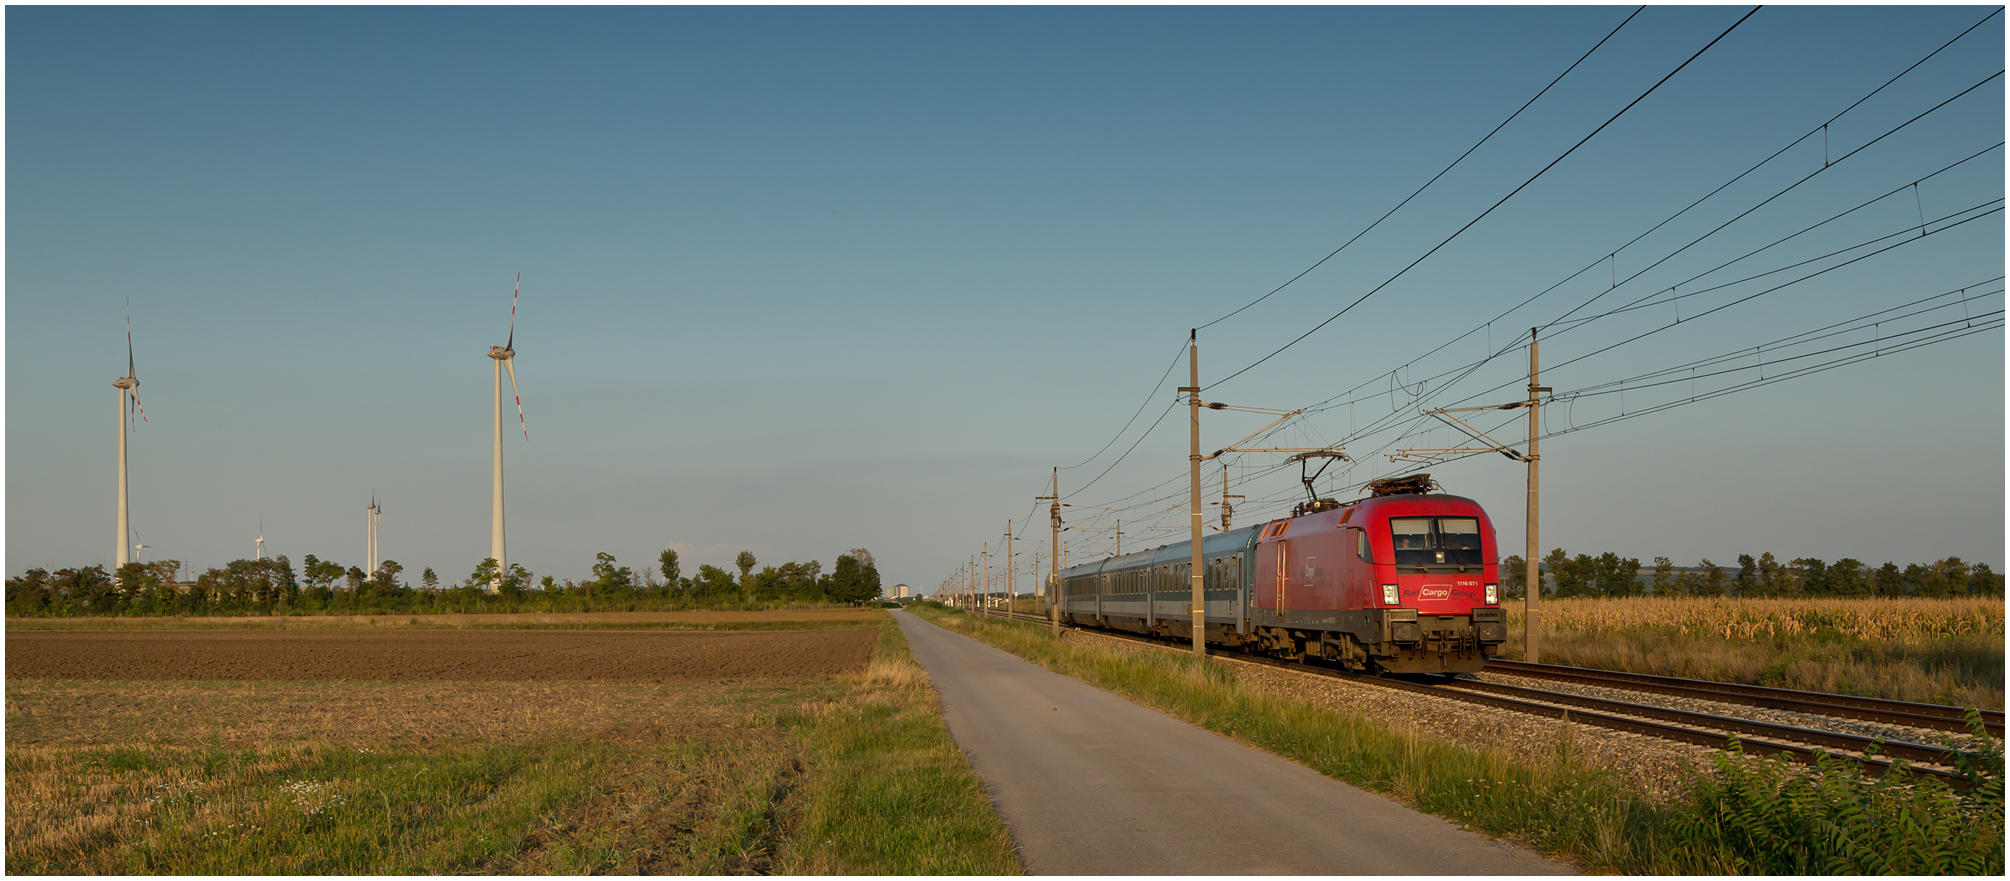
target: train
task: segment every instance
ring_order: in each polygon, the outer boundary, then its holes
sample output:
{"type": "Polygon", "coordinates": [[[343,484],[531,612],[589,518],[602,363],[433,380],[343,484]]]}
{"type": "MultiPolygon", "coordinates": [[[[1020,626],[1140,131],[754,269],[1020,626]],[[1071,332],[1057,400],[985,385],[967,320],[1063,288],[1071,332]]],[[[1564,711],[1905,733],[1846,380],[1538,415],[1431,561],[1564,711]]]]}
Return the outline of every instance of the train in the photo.
{"type": "MultiPolygon", "coordinates": [[[[1346,504],[1316,498],[1289,517],[1206,536],[1202,541],[1205,641],[1231,649],[1295,660],[1320,659],[1358,670],[1408,674],[1478,673],[1507,639],[1506,617],[1500,603],[1495,532],[1485,510],[1474,500],[1445,493],[1424,474],[1370,482],[1367,497],[1346,504]]],[[[1064,623],[1185,640],[1192,639],[1191,543],[1181,542],[1064,569],[1057,611],[1064,623]]]]}

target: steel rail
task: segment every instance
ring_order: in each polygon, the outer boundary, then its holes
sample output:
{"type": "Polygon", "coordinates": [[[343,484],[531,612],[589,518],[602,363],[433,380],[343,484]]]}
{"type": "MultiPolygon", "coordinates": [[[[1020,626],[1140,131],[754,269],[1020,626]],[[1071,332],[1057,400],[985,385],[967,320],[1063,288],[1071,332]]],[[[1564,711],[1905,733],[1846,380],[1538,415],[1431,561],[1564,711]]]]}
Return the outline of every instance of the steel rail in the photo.
{"type": "MultiPolygon", "coordinates": [[[[1960,732],[1968,732],[1964,709],[1959,707],[1700,680],[1585,668],[1489,659],[1485,671],[1667,694],[1721,702],[1844,717],[1917,727],[1960,732]]],[[[1986,731],[1996,738],[2004,737],[2004,715],[2001,711],[1979,710],[1986,731]]]]}
{"type": "MultiPolygon", "coordinates": [[[[1502,708],[1527,714],[1725,750],[1735,740],[1746,754],[1784,755],[1801,764],[1814,764],[1822,757],[1855,764],[1865,775],[1881,777],[1902,766],[1906,772],[1939,778],[1958,788],[1967,788],[1969,780],[1956,771],[1905,761],[1911,759],[1939,764],[1963,753],[1903,742],[1876,743],[1873,739],[1742,719],[1497,684],[1462,680],[1450,685],[1432,685],[1364,675],[1323,667],[1209,648],[1211,656],[1310,675],[1502,708]],[[1897,759],[1831,751],[1791,740],[1860,752],[1875,748],[1897,759]],[[1737,738],[1738,731],[1781,740],[1737,738]],[[1686,725],[1651,720],[1686,721],[1686,725]]],[[[1153,645],[1172,646],[1165,641],[1136,634],[1094,629],[1091,633],[1153,645]]]]}
{"type": "Polygon", "coordinates": [[[1976,759],[1972,753],[1911,742],[1884,740],[1863,736],[1657,706],[1638,704],[1496,683],[1460,680],[1440,687],[1473,690],[1544,702],[1565,704],[1605,712],[1646,717],[1695,727],[1749,734],[1765,738],[1829,747],[1864,754],[1876,753],[1917,762],[1953,767],[1955,756],[1976,759]]]}

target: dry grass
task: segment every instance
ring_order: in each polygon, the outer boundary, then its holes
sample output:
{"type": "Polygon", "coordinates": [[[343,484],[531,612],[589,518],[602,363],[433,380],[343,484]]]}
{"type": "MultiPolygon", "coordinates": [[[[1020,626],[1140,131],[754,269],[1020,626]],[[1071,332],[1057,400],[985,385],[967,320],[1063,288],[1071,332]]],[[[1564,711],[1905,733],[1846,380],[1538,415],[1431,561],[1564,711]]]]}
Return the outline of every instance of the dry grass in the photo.
{"type": "MultiPolygon", "coordinates": [[[[1545,662],[1995,709],[2004,707],[2005,604],[2001,599],[1973,598],[1758,599],[1637,597],[1545,599],[1539,609],[1545,662]]],[[[1519,602],[1510,602],[1508,658],[1523,656],[1523,610],[1519,602]]]]}

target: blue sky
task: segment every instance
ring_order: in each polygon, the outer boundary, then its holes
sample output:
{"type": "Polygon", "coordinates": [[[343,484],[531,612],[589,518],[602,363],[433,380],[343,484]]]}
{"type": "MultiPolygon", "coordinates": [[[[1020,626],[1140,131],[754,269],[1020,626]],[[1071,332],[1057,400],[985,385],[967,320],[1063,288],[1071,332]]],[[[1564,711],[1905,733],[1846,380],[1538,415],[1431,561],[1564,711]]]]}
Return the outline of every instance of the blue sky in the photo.
{"type": "MultiPolygon", "coordinates": [[[[751,548],[765,564],[872,549],[886,579],[927,589],[1031,512],[1052,468],[1089,460],[1138,409],[1188,333],[1296,275],[1409,195],[1619,24],[1631,8],[333,9],[10,8],[7,13],[6,572],[111,560],[114,539],[113,413],[128,299],[147,416],[131,438],[133,524],[149,553],[209,567],[249,554],[261,515],[269,552],[361,562],[364,504],[384,499],[384,556],[464,579],[488,548],[490,345],[503,341],[514,274],[524,277],[515,348],[530,439],[507,437],[510,557],[541,575],[582,577],[599,550],[637,567],[678,546],[689,570],[751,548]]],[[[1981,151],[1981,157],[1677,291],[1687,292],[1893,235],[1891,250],[1544,374],[1560,394],[1723,353],[1971,285],[1974,293],[1845,339],[1985,315],[1971,336],[1546,440],[1543,545],[1728,563],[1740,552],[1919,563],[1950,555],[2003,565],[2004,451],[2002,295],[2003,106],[2000,77],[1825,170],[1822,138],[1809,139],[1636,245],[1619,246],[1821,124],[1985,16],[1988,8],[1765,8],[1494,213],[1339,320],[1205,397],[1260,408],[1344,401],[1285,427],[1275,445],[1345,443],[1358,460],[1331,491],[1400,470],[1389,450],[1459,445],[1444,429],[1396,440],[1424,407],[1512,400],[1527,360],[1514,341],[1799,179],[1808,181],[1595,303],[1631,303],[1981,151]],[[1395,389],[1491,355],[1468,379],[1420,398],[1395,389]],[[1487,326],[1511,306],[1611,254],[1609,262],[1487,326]],[[1918,236],[1920,217],[1971,221],[1918,236]]],[[[1297,283],[1200,335],[1204,385],[1256,361],[1384,281],[1533,175],[1737,20],[1745,8],[1648,8],[1500,133],[1389,220],[1297,283]]],[[[1187,450],[1179,412],[1131,447],[1183,382],[1184,363],[1115,445],[1060,478],[1071,503],[1120,509],[1129,547],[1175,539],[1187,450]]],[[[1830,162],[2003,69],[2000,15],[1829,125],[1830,162]]],[[[1756,281],[1544,334],[1543,362],[1560,364],[1770,285],[1756,281]]],[[[1429,469],[1494,512],[1503,548],[1521,547],[1522,468],[1488,455],[1429,469]]],[[[1297,475],[1254,453],[1233,464],[1242,523],[1288,510],[1297,475]]],[[[1669,385],[1550,406],[1552,425],[1580,425],[1691,394],[1669,385]]],[[[1210,451],[1263,424],[1249,414],[1208,413],[1202,428],[1210,451]]],[[[1043,509],[1019,550],[1045,538],[1043,509]]]]}

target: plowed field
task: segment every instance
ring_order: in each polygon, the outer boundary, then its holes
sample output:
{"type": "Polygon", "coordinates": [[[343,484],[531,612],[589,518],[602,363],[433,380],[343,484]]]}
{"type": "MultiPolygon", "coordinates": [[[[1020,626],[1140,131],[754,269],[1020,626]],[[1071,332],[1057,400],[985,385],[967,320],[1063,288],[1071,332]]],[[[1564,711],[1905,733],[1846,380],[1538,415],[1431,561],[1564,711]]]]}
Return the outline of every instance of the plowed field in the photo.
{"type": "Polygon", "coordinates": [[[875,628],[745,632],[615,631],[291,631],[7,632],[5,674],[7,679],[142,680],[309,680],[705,682],[817,678],[864,668],[877,637],[875,628]]]}

